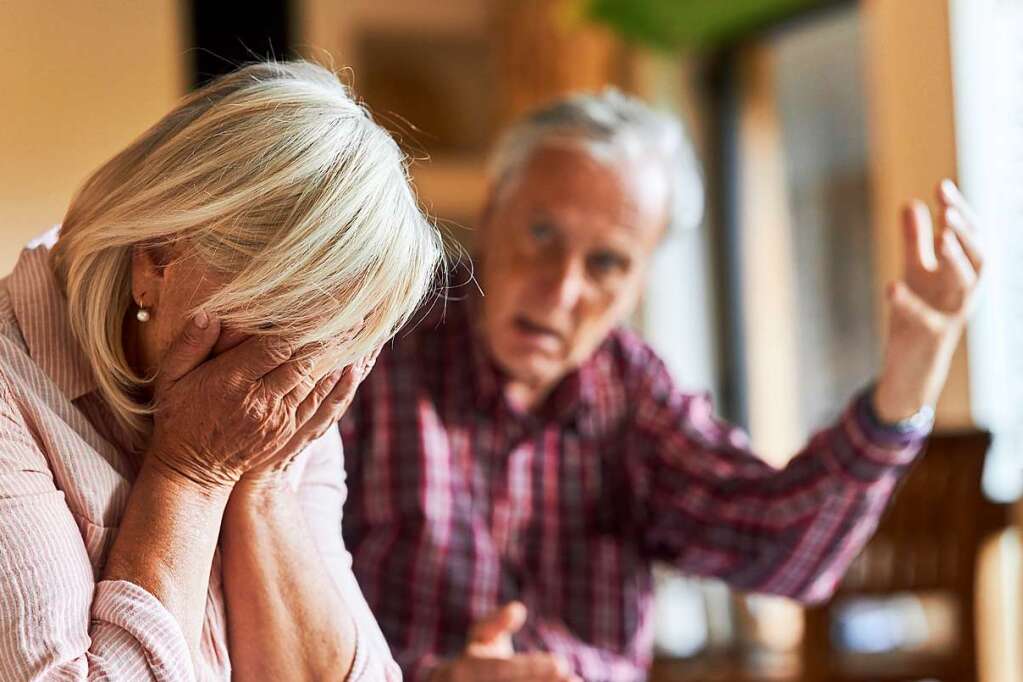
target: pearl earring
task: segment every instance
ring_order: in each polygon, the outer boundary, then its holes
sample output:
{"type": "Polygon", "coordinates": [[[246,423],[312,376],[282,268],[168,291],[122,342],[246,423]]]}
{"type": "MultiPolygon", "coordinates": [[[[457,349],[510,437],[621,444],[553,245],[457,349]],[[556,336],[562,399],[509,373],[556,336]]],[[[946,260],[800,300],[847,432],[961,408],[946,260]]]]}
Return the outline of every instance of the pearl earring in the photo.
{"type": "Polygon", "coordinates": [[[136,313],[136,317],[138,321],[143,323],[148,322],[151,318],[150,312],[145,308],[140,307],[136,313]]]}

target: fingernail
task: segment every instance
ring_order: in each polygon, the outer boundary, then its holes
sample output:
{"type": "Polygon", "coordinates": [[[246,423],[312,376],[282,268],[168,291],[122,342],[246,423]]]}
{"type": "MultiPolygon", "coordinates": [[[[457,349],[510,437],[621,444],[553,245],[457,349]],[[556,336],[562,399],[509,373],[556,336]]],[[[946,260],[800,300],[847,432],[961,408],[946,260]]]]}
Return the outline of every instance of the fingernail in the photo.
{"type": "Polygon", "coordinates": [[[201,329],[207,328],[209,324],[209,315],[203,310],[201,310],[195,314],[194,318],[194,322],[197,327],[201,329]]]}
{"type": "Polygon", "coordinates": [[[950,197],[953,196],[957,188],[955,183],[950,179],[946,178],[941,182],[942,189],[945,194],[950,197]]]}

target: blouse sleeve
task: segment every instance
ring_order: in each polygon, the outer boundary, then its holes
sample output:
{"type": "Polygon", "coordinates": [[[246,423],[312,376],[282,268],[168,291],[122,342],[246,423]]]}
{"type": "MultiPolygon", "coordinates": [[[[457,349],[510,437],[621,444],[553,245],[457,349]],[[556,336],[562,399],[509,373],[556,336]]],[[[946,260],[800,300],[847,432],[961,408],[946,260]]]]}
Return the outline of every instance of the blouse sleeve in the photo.
{"type": "Polygon", "coordinates": [[[364,597],[352,570],[352,559],[344,544],[341,531],[343,505],[347,496],[341,439],[337,429],[329,429],[327,433],[310,445],[305,454],[305,464],[299,484],[300,501],[310,532],[355,623],[357,640],[355,659],[349,681],[378,681],[397,682],[402,679],[400,669],[394,661],[379,626],[364,597]]]}
{"type": "Polygon", "coordinates": [[[0,382],[0,680],[60,679],[65,680],[155,680],[173,682],[195,679],[187,643],[176,620],[151,593],[132,583],[121,581],[96,581],[80,530],[60,491],[56,488],[47,462],[5,385],[0,382]]]}

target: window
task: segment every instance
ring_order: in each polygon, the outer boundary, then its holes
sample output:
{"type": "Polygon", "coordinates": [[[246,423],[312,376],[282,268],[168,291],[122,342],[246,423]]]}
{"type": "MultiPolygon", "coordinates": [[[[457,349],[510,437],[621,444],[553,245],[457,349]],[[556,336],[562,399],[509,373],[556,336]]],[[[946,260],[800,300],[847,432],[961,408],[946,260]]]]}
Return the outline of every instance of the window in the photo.
{"type": "Polygon", "coordinates": [[[958,150],[962,186],[981,216],[987,256],[984,293],[969,335],[972,410],[977,424],[991,431],[994,439],[985,477],[985,490],[991,497],[1003,501],[1017,499],[1023,491],[1023,334],[1023,245],[1020,229],[1023,224],[1023,92],[1023,4],[1013,0],[951,0],[958,150]]]}

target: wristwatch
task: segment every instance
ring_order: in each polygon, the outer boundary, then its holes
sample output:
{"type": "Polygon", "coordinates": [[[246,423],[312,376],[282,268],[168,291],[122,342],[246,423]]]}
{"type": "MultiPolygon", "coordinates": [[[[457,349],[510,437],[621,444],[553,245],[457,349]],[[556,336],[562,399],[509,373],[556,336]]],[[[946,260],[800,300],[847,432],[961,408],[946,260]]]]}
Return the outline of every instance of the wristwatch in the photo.
{"type": "Polygon", "coordinates": [[[866,416],[874,427],[888,431],[892,431],[900,435],[915,433],[929,430],[933,427],[935,416],[935,410],[929,405],[925,405],[912,415],[908,417],[895,422],[890,422],[883,420],[878,416],[874,404],[875,388],[873,385],[868,392],[868,399],[864,401],[866,416]]]}

